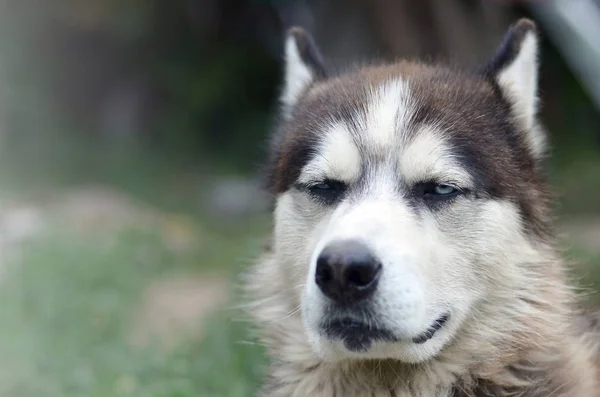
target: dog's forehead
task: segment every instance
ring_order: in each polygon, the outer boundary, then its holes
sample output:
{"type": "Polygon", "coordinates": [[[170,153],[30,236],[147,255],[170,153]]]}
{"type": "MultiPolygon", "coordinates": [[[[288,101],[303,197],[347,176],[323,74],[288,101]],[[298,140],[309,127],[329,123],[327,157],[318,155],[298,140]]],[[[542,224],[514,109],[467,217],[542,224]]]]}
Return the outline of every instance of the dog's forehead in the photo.
{"type": "MultiPolygon", "coordinates": [[[[375,157],[394,157],[401,162],[407,160],[415,177],[428,177],[421,171],[430,167],[467,170],[480,186],[491,180],[502,181],[515,168],[515,164],[530,160],[515,132],[508,105],[491,82],[483,77],[463,74],[459,71],[407,62],[402,62],[393,65],[363,68],[358,72],[316,83],[307,91],[294,110],[292,118],[284,124],[283,140],[278,142],[270,187],[276,192],[284,192],[299,179],[307,164],[316,179],[319,175],[314,171],[320,171],[323,177],[337,177],[327,173],[331,168],[347,172],[341,178],[356,176],[362,162],[375,157]]],[[[400,175],[410,180],[410,175],[400,175]]]]}
{"type": "Polygon", "coordinates": [[[499,119],[503,109],[490,84],[482,79],[474,79],[437,69],[411,64],[400,64],[393,67],[367,69],[359,73],[316,85],[307,94],[297,113],[298,128],[314,135],[316,158],[307,165],[309,175],[305,175],[306,179],[317,178],[316,170],[324,171],[325,176],[353,180],[359,172],[358,162],[393,157],[399,162],[399,173],[407,180],[438,176],[453,171],[460,172],[459,158],[467,155],[469,151],[460,146],[465,142],[472,144],[480,140],[479,136],[496,127],[492,125],[499,119]],[[438,175],[422,175],[426,173],[438,175]]]}
{"type": "Polygon", "coordinates": [[[408,62],[401,62],[390,66],[363,68],[358,72],[315,84],[307,93],[298,106],[296,122],[313,131],[319,131],[325,122],[345,122],[353,130],[360,134],[359,138],[376,140],[387,137],[378,134],[389,133],[391,128],[396,127],[396,138],[406,138],[410,127],[421,124],[437,125],[456,135],[493,123],[501,116],[508,116],[508,107],[502,100],[491,83],[482,77],[468,75],[454,70],[408,62]],[[364,129],[372,126],[377,127],[370,133],[364,129]]]}

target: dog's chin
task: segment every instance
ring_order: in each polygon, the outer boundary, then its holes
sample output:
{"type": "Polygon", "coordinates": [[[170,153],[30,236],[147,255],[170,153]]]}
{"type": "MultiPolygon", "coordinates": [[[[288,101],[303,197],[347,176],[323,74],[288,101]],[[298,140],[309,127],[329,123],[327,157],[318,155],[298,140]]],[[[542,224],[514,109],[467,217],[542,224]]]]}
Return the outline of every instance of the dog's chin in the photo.
{"type": "Polygon", "coordinates": [[[409,364],[417,364],[425,362],[436,357],[444,347],[444,343],[439,341],[432,341],[424,345],[417,345],[407,342],[386,342],[382,341],[372,342],[367,350],[356,351],[348,349],[345,342],[334,340],[320,336],[316,336],[310,339],[314,354],[320,359],[327,362],[336,362],[348,360],[385,360],[390,359],[409,364]]]}
{"type": "Polygon", "coordinates": [[[451,337],[450,331],[446,327],[449,317],[448,315],[442,315],[419,335],[412,337],[398,337],[392,330],[345,319],[332,321],[320,326],[316,332],[309,331],[309,339],[315,354],[322,360],[332,362],[351,359],[357,360],[364,359],[392,359],[412,364],[424,362],[434,357],[440,352],[451,337]]]}

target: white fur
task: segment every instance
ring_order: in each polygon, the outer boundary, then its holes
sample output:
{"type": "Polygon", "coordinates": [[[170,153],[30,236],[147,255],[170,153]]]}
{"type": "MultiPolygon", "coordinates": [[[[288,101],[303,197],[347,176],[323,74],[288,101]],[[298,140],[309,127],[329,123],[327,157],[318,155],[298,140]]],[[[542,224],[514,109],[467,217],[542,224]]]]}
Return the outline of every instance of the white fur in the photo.
{"type": "Polygon", "coordinates": [[[402,152],[400,156],[399,165],[399,171],[406,183],[413,183],[432,180],[452,182],[464,188],[470,187],[472,183],[469,173],[459,167],[455,157],[450,148],[435,127],[425,127],[420,130],[411,141],[407,142],[405,147],[401,148],[402,152]]]}
{"type": "Polygon", "coordinates": [[[498,74],[497,79],[499,85],[512,103],[512,108],[522,125],[528,134],[529,146],[535,156],[541,156],[546,147],[546,140],[545,135],[542,129],[536,126],[536,116],[538,104],[537,92],[538,88],[538,38],[534,32],[528,32],[523,40],[518,54],[513,61],[498,74]]]}
{"type": "Polygon", "coordinates": [[[368,106],[369,110],[366,121],[362,128],[369,144],[377,148],[387,148],[398,141],[398,137],[405,132],[405,127],[409,120],[412,109],[410,102],[410,91],[407,84],[401,78],[396,78],[380,86],[373,89],[372,98],[368,106]]]}
{"type": "MultiPolygon", "coordinates": [[[[337,343],[332,343],[320,337],[319,325],[322,320],[322,309],[326,299],[321,293],[314,282],[316,259],[324,247],[335,241],[350,239],[364,241],[379,258],[386,264],[384,270],[385,275],[378,289],[376,302],[382,321],[388,320],[397,333],[409,339],[418,335],[436,319],[426,318],[426,308],[421,304],[423,296],[423,283],[416,268],[417,247],[408,245],[409,241],[408,235],[420,232],[411,228],[411,220],[412,216],[405,206],[395,200],[391,184],[379,180],[375,188],[362,203],[351,205],[342,205],[332,214],[327,226],[320,235],[319,241],[313,252],[308,273],[306,291],[302,303],[305,325],[319,355],[326,359],[339,359],[356,355],[346,351],[337,343]]],[[[385,358],[391,353],[383,346],[376,346],[366,354],[358,354],[362,356],[385,358]]]]}
{"type": "Polygon", "coordinates": [[[281,102],[283,106],[283,112],[285,117],[289,117],[292,110],[305,90],[310,85],[314,78],[314,74],[310,67],[303,62],[298,49],[296,41],[293,35],[289,35],[286,40],[285,47],[285,74],[283,91],[281,97],[281,102]]]}
{"type": "Polygon", "coordinates": [[[362,160],[359,152],[348,128],[342,122],[337,122],[323,128],[322,139],[319,145],[319,149],[316,157],[312,160],[303,168],[299,181],[303,183],[307,183],[321,181],[327,178],[342,181],[349,183],[356,181],[359,177],[362,160]]]}

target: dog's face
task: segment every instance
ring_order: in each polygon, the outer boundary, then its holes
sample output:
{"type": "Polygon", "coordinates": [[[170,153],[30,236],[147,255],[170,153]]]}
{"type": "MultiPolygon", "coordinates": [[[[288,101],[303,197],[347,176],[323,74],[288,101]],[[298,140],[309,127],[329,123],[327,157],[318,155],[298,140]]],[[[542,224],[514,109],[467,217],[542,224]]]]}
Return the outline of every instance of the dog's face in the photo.
{"type": "Polygon", "coordinates": [[[310,36],[298,29],[290,31],[286,44],[286,81],[283,94],[283,121],[273,145],[270,185],[276,196],[275,225],[275,254],[288,280],[292,298],[300,307],[305,330],[316,354],[328,361],[349,358],[391,358],[414,363],[432,358],[460,332],[464,324],[478,317],[478,305],[524,271],[520,266],[535,249],[536,242],[545,232],[546,214],[536,204],[543,200],[543,182],[539,169],[545,141],[536,122],[537,39],[533,23],[524,20],[511,28],[501,49],[484,72],[467,74],[443,68],[410,63],[371,68],[329,79],[310,36]]]}

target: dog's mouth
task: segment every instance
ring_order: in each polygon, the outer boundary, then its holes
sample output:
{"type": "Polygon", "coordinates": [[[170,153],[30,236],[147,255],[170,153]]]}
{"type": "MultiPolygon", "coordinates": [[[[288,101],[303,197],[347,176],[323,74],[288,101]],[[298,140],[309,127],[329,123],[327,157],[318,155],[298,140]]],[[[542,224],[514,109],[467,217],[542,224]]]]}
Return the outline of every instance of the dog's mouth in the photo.
{"type": "Polygon", "coordinates": [[[327,337],[343,341],[344,345],[348,350],[358,352],[363,352],[368,350],[374,342],[380,341],[393,342],[398,340],[392,332],[384,328],[380,328],[373,324],[362,322],[349,318],[343,318],[331,321],[326,324],[323,329],[327,337]]]}
{"type": "MultiPolygon", "coordinates": [[[[328,338],[340,340],[344,343],[345,348],[351,351],[358,352],[364,352],[368,350],[374,342],[396,342],[401,339],[396,337],[392,331],[378,326],[374,323],[366,323],[350,318],[341,318],[330,321],[323,325],[322,329],[328,338]]],[[[433,338],[437,331],[443,328],[449,318],[449,314],[444,314],[434,321],[430,327],[424,332],[416,337],[412,338],[412,342],[416,344],[422,344],[433,338]]]]}
{"type": "Polygon", "coordinates": [[[418,336],[412,339],[413,343],[418,344],[422,344],[433,338],[437,331],[439,331],[447,322],[449,318],[449,314],[445,314],[440,317],[424,332],[418,336]]]}

